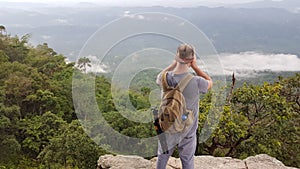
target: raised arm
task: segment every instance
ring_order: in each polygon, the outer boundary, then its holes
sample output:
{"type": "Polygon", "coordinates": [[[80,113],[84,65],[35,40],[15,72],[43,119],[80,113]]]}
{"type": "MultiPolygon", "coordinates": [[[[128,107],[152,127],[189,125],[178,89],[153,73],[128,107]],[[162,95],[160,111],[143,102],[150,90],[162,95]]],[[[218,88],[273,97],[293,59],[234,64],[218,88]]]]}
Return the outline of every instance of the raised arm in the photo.
{"type": "Polygon", "coordinates": [[[191,63],[191,68],[194,70],[197,75],[202,77],[208,81],[208,89],[210,89],[212,87],[213,83],[213,82],[210,76],[209,76],[204,72],[201,70],[197,64],[196,60],[196,56],[194,56],[194,58],[192,62],[191,63]]]}
{"type": "Polygon", "coordinates": [[[165,71],[171,71],[175,69],[177,63],[175,59],[171,64],[158,74],[156,80],[156,84],[161,85],[161,73],[165,71]]]}

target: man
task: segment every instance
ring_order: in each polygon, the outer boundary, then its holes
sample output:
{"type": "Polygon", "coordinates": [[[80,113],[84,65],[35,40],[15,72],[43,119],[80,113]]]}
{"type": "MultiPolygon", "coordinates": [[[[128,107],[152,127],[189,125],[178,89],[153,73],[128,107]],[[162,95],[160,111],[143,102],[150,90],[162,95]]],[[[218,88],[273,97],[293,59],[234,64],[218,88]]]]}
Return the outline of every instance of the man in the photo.
{"type": "MultiPolygon", "coordinates": [[[[192,79],[186,87],[183,92],[185,98],[186,104],[187,109],[193,111],[195,116],[193,124],[187,132],[179,134],[173,134],[167,135],[167,142],[174,141],[175,139],[176,143],[171,143],[171,147],[169,147],[170,144],[168,143],[169,153],[163,153],[162,149],[160,145],[158,147],[158,160],[156,165],[157,169],[165,169],[169,158],[172,154],[175,148],[174,144],[177,144],[179,154],[182,164],[182,169],[194,169],[194,155],[196,148],[197,142],[196,133],[198,126],[199,100],[199,96],[201,93],[205,93],[212,87],[213,83],[211,78],[198,67],[196,61],[196,56],[193,48],[191,45],[183,44],[178,47],[177,53],[174,62],[162,71],[168,71],[167,77],[167,81],[169,85],[174,86],[183,78],[189,73],[189,69],[190,67],[194,70],[197,75],[192,78],[192,79]]],[[[161,72],[157,78],[156,83],[161,86],[161,72]]]]}

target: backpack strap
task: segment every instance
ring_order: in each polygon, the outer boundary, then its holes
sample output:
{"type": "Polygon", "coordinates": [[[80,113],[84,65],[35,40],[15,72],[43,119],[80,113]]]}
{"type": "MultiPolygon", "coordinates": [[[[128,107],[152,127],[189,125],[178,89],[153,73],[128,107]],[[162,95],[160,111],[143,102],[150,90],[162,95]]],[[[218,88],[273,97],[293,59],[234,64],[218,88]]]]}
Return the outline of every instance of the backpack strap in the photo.
{"type": "Polygon", "coordinates": [[[193,75],[189,73],[182,79],[181,79],[177,86],[178,88],[179,86],[179,89],[182,93],[183,91],[187,85],[193,77],[193,75]]]}
{"type": "MultiPolygon", "coordinates": [[[[184,77],[184,78],[180,80],[180,81],[176,87],[178,87],[181,92],[182,92],[193,77],[193,75],[189,73],[184,77]]],[[[167,75],[168,71],[163,71],[161,76],[161,80],[163,89],[163,91],[166,91],[170,89],[170,85],[169,87],[167,80],[167,75]]]]}
{"type": "Polygon", "coordinates": [[[167,72],[169,71],[163,71],[161,75],[161,79],[163,90],[164,92],[168,90],[169,88],[169,86],[167,82],[167,72]]]}

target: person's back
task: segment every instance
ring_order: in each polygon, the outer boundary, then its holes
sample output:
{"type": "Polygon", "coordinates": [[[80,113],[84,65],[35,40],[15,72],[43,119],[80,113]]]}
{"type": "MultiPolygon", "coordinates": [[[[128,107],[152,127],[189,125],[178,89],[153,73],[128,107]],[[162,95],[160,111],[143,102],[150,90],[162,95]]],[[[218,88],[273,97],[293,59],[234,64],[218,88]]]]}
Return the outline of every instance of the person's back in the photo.
{"type": "MultiPolygon", "coordinates": [[[[192,130],[198,127],[198,121],[199,99],[199,95],[202,93],[206,93],[207,91],[207,84],[206,80],[201,77],[195,75],[183,91],[183,96],[184,94],[186,104],[186,108],[193,111],[195,117],[194,124],[191,130],[192,130]]],[[[180,74],[174,74],[174,72],[169,72],[167,78],[169,84],[172,84],[172,86],[176,84],[185,77],[185,75],[190,72],[188,72],[180,74]]]]}
{"type": "MultiPolygon", "coordinates": [[[[212,85],[212,79],[202,71],[199,68],[196,63],[196,57],[194,53],[194,49],[189,45],[180,45],[178,48],[177,54],[173,63],[168,67],[165,70],[169,71],[167,75],[167,81],[170,86],[176,86],[180,80],[184,78],[189,71],[189,67],[192,67],[198,76],[194,76],[183,91],[186,103],[186,108],[193,111],[195,116],[193,124],[187,132],[171,135],[167,135],[169,139],[167,139],[169,147],[169,154],[163,154],[160,144],[158,147],[158,154],[157,169],[165,169],[168,160],[170,156],[173,153],[175,144],[177,144],[180,158],[182,162],[183,169],[194,169],[194,162],[193,158],[196,147],[196,133],[198,125],[199,101],[199,95],[202,93],[206,93],[208,89],[210,89],[212,85]]],[[[157,79],[157,83],[161,85],[161,74],[159,74],[157,79]]]]}

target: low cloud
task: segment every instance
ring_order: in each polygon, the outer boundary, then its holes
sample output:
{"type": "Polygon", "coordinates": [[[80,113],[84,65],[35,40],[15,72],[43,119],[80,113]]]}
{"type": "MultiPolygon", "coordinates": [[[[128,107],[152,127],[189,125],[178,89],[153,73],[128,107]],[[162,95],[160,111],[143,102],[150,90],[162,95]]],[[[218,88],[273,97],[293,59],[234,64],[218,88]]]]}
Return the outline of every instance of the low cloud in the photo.
{"type": "MultiPolygon", "coordinates": [[[[210,72],[208,73],[217,74],[223,72],[229,75],[234,72],[237,76],[254,76],[258,73],[262,71],[296,71],[300,72],[300,59],[297,55],[289,54],[265,54],[253,52],[242,52],[244,53],[232,54],[220,54],[219,57],[222,67],[223,71],[220,71],[220,67],[216,67],[214,63],[199,63],[204,71],[209,71],[205,68],[209,68],[210,72]]],[[[108,65],[101,63],[97,56],[85,56],[90,59],[92,66],[87,68],[87,71],[90,72],[107,73],[110,69],[108,65]]],[[[219,61],[214,60],[217,62],[219,61]]]]}
{"type": "Polygon", "coordinates": [[[41,38],[45,40],[51,39],[51,36],[46,35],[42,35],[41,38]]]}
{"type": "Polygon", "coordinates": [[[66,19],[59,18],[57,19],[52,20],[52,23],[56,25],[72,25],[72,23],[71,23],[66,19]]]}
{"type": "Polygon", "coordinates": [[[145,19],[143,15],[137,14],[131,14],[131,12],[129,11],[124,11],[123,16],[124,17],[126,17],[134,19],[138,19],[142,20],[145,19]]]}
{"type": "Polygon", "coordinates": [[[266,70],[275,71],[300,71],[300,59],[297,55],[287,54],[265,54],[253,52],[243,52],[245,53],[233,54],[220,54],[220,60],[223,65],[224,72],[227,73],[237,72],[250,71],[262,71],[266,70]]]}
{"type": "Polygon", "coordinates": [[[34,26],[29,24],[14,24],[10,25],[7,25],[7,27],[11,27],[23,29],[21,28],[34,28],[34,26]]]}

